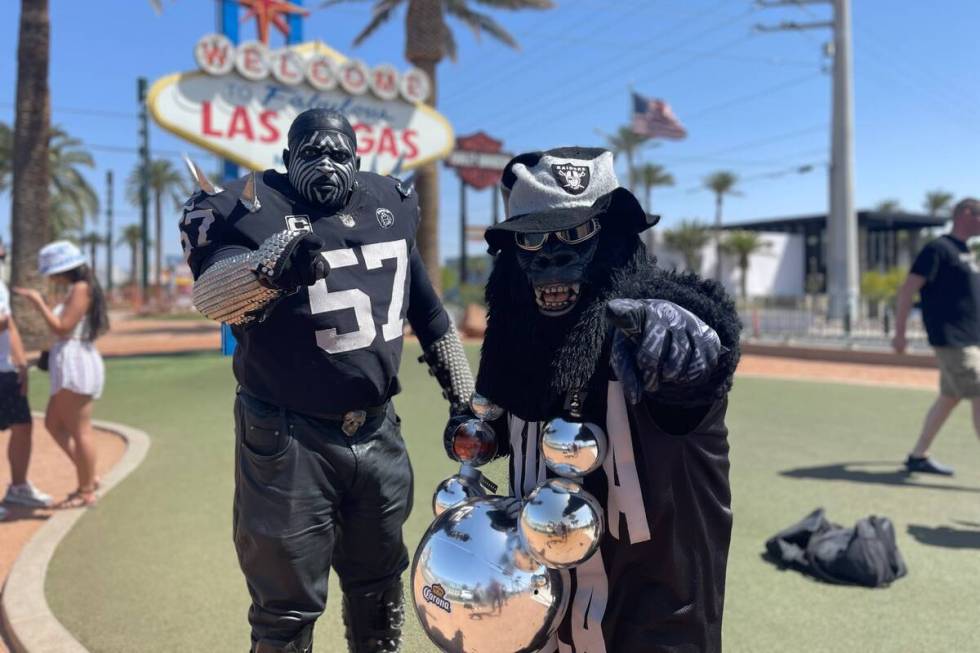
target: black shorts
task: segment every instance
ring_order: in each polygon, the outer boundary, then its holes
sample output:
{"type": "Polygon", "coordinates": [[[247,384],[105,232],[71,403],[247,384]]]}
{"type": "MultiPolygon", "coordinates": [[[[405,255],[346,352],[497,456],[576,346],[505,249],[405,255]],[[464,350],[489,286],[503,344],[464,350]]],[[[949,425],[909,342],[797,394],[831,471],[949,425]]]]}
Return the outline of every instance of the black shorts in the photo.
{"type": "Polygon", "coordinates": [[[8,430],[12,424],[19,424],[30,423],[32,418],[27,397],[20,394],[20,387],[17,372],[1,372],[0,377],[0,430],[8,430]]]}

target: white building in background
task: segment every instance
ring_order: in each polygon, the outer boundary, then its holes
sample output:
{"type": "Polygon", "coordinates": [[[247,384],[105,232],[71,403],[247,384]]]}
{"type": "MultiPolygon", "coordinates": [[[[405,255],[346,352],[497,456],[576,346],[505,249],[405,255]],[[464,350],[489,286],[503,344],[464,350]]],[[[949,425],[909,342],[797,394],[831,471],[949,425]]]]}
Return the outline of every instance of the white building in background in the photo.
{"type": "MultiPolygon", "coordinates": [[[[746,230],[758,233],[768,247],[750,257],[747,290],[749,297],[799,297],[809,292],[824,293],[826,286],[827,236],[825,215],[804,216],[761,220],[725,225],[722,230],[746,230]]],[[[885,271],[896,266],[907,269],[931,231],[945,229],[948,218],[908,213],[885,213],[874,211],[858,211],[858,228],[859,273],[871,270],[885,271]]],[[[662,228],[654,228],[654,252],[663,267],[681,269],[685,268],[683,258],[663,245],[662,228]]],[[[723,256],[723,283],[734,296],[740,292],[740,275],[735,257],[723,256]]],[[[715,245],[713,240],[702,249],[701,276],[713,278],[715,274],[715,245]]]]}
{"type": "MultiPolygon", "coordinates": [[[[759,232],[761,239],[766,245],[761,251],[750,256],[746,289],[749,297],[800,297],[805,294],[804,279],[804,243],[802,235],[768,232],[759,232]]],[[[722,265],[724,286],[732,296],[739,296],[741,287],[741,272],[734,257],[723,255],[722,265]]],[[[680,254],[659,243],[654,248],[660,267],[681,270],[685,269],[685,262],[680,254]]],[[[716,248],[713,241],[703,247],[701,253],[701,269],[696,272],[704,278],[713,278],[715,274],[716,248]]]]}

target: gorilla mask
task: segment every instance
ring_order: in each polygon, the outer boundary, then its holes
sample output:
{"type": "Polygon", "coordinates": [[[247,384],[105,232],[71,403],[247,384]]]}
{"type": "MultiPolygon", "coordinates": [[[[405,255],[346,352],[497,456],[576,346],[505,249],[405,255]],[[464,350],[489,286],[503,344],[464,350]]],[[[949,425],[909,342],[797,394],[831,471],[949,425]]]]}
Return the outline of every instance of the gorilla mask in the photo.
{"type": "Polygon", "coordinates": [[[288,149],[282,153],[289,181],[296,191],[310,203],[331,210],[337,210],[345,204],[354,187],[356,172],[361,164],[356,154],[357,145],[355,132],[344,116],[337,112],[324,109],[310,109],[300,114],[291,125],[288,135],[288,149]]]}
{"type": "Polygon", "coordinates": [[[546,233],[515,233],[517,261],[530,283],[539,312],[544,316],[555,317],[565,315],[574,309],[582,295],[583,285],[588,282],[587,271],[596,251],[600,226],[595,219],[577,227],[546,233]]]}

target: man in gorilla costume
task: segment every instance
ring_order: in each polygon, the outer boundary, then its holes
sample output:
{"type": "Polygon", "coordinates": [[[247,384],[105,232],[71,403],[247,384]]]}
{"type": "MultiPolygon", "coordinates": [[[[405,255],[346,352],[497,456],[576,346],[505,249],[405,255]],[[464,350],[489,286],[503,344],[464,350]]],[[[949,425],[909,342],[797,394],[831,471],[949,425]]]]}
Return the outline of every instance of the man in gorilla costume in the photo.
{"type": "Polygon", "coordinates": [[[656,268],[636,234],[656,222],[616,180],[611,152],[589,148],[562,148],[516,156],[504,170],[503,185],[509,219],[489,229],[486,237],[496,261],[487,287],[488,320],[476,391],[506,412],[493,423],[503,446],[511,451],[511,493],[524,496],[549,474],[537,452],[538,435],[546,420],[581,413],[581,420],[603,426],[609,437],[609,451],[602,468],[584,478],[583,486],[603,504],[607,526],[598,553],[571,573],[571,598],[566,617],[544,653],[651,653],[655,651],[720,651],[725,574],[731,527],[726,401],[738,359],[739,321],[732,302],[718,283],[656,268]]]}

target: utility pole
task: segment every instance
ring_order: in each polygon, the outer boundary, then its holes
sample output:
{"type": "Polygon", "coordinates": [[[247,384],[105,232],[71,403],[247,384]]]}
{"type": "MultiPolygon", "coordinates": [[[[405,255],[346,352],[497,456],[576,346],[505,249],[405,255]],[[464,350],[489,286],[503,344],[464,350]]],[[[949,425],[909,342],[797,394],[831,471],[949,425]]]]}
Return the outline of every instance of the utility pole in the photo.
{"type": "Polygon", "coordinates": [[[784,22],[777,26],[757,26],[757,30],[764,32],[829,28],[833,30],[833,99],[829,207],[827,227],[828,242],[827,283],[830,302],[829,317],[844,319],[845,330],[849,331],[851,321],[858,316],[859,288],[858,279],[857,222],[853,200],[854,185],[853,174],[854,148],[853,129],[853,80],[851,46],[850,0],[757,0],[758,5],[765,8],[799,6],[813,4],[828,4],[833,6],[833,20],[808,23],[784,22]]]}
{"type": "Polygon", "coordinates": [[[111,169],[106,172],[106,207],[107,229],[105,239],[107,250],[107,270],[106,283],[107,293],[111,295],[113,288],[113,251],[114,247],[113,228],[113,173],[111,169]]]}
{"type": "Polygon", "coordinates": [[[141,239],[140,285],[142,299],[145,303],[148,299],[149,265],[149,177],[150,165],[148,116],[146,104],[147,80],[141,76],[138,80],[139,120],[139,126],[140,146],[139,151],[141,171],[140,197],[141,239]]]}

